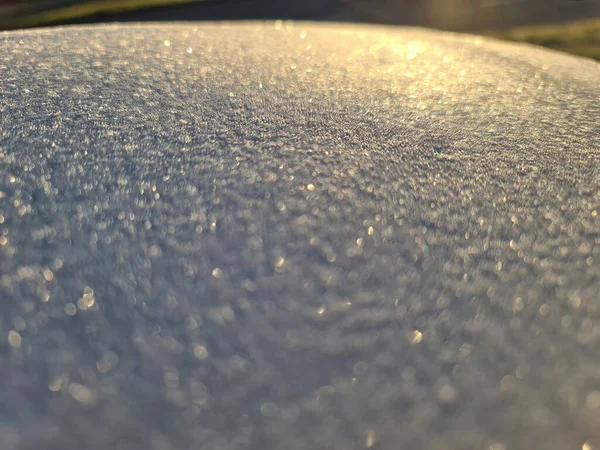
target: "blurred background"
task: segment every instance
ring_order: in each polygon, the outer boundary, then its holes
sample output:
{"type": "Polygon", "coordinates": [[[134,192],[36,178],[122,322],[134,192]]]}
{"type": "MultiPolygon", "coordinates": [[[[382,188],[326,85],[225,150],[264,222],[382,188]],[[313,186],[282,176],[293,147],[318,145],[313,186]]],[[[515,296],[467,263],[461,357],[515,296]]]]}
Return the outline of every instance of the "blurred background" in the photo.
{"type": "Polygon", "coordinates": [[[336,21],[421,26],[445,30],[487,34],[506,39],[529,42],[593,58],[600,59],[600,0],[0,0],[0,29],[10,29],[65,24],[141,21],[238,20],[262,19],[336,21]]]}

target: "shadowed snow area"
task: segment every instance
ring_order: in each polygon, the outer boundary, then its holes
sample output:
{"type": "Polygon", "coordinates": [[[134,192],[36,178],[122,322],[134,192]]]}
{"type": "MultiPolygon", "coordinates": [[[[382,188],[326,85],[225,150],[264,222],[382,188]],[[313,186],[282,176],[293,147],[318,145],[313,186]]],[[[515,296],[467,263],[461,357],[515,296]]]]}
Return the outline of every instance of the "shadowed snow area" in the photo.
{"type": "Polygon", "coordinates": [[[414,449],[597,449],[600,425],[600,139],[598,129],[600,64],[532,47],[416,29],[276,23],[75,27],[0,34],[0,436],[3,449],[414,449]]]}

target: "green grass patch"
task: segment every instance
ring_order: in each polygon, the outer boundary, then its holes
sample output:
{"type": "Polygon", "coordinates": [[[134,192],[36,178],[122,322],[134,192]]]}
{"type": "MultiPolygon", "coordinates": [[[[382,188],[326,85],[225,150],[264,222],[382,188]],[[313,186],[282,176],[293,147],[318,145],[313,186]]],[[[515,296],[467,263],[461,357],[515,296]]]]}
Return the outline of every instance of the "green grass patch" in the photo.
{"type": "Polygon", "coordinates": [[[522,27],[504,30],[496,30],[485,33],[486,35],[506,40],[521,42],[525,42],[577,55],[595,59],[600,61],[600,19],[589,20],[573,22],[561,24],[553,24],[522,27]]]}

